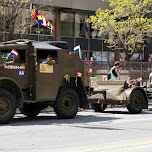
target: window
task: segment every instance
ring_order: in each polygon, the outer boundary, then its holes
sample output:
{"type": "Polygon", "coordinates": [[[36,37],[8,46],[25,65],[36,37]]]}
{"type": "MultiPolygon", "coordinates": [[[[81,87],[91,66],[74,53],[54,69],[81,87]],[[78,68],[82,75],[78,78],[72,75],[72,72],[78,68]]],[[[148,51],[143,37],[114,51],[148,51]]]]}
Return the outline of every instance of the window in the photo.
{"type": "Polygon", "coordinates": [[[61,36],[67,36],[74,37],[74,14],[66,13],[61,13],[61,36]]]}
{"type": "Polygon", "coordinates": [[[79,14],[75,14],[75,35],[76,37],[80,37],[89,38],[89,23],[86,22],[86,20],[88,17],[88,15],[79,14]]]}
{"type": "Polygon", "coordinates": [[[11,53],[12,49],[8,49],[6,50],[2,50],[1,52],[1,56],[3,60],[4,61],[8,63],[18,64],[23,63],[21,64],[26,63],[25,54],[25,50],[17,50],[16,48],[16,50],[19,54],[20,55],[15,56],[12,54],[11,53]]]}
{"type": "Polygon", "coordinates": [[[52,61],[54,61],[56,65],[58,63],[57,56],[57,51],[43,50],[37,50],[37,62],[40,63],[47,63],[48,56],[49,57],[50,57],[52,61]]]}

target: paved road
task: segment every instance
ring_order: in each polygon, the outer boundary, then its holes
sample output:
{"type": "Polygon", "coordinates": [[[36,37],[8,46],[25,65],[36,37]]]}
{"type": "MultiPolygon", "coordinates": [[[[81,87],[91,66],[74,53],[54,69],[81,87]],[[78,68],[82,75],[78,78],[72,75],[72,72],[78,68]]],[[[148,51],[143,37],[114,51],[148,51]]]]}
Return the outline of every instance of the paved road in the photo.
{"type": "Polygon", "coordinates": [[[39,115],[36,119],[30,119],[26,118],[22,115],[16,115],[15,118],[11,124],[3,125],[0,126],[0,152],[152,152],[152,107],[148,110],[144,110],[141,114],[133,115],[129,114],[126,108],[109,108],[103,113],[96,113],[91,110],[79,112],[77,116],[73,119],[63,120],[57,119],[54,113],[43,113],[39,115]]]}

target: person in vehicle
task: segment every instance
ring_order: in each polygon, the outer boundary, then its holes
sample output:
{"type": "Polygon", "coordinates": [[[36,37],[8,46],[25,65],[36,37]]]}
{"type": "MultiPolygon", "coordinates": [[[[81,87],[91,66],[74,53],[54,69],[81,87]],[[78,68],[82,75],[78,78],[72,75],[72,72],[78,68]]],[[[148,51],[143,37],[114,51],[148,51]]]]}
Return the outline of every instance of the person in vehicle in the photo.
{"type": "Polygon", "coordinates": [[[48,54],[47,61],[41,62],[43,63],[47,63],[52,64],[50,63],[55,64],[55,62],[54,58],[49,55],[48,54]]]}
{"type": "Polygon", "coordinates": [[[14,62],[12,63],[21,63],[20,55],[18,53],[18,55],[14,57],[14,62]]]}
{"type": "Polygon", "coordinates": [[[16,57],[15,55],[13,59],[9,58],[5,63],[12,63],[10,64],[19,63],[24,63],[24,62],[21,58],[19,53],[16,57]]]}

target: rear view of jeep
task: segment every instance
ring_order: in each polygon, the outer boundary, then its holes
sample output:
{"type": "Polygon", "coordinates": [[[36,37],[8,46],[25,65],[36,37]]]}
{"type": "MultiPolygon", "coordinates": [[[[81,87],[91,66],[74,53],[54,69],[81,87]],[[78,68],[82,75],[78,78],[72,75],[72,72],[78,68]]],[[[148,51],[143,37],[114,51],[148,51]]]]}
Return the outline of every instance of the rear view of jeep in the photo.
{"type": "Polygon", "coordinates": [[[41,111],[49,106],[53,107],[56,114],[59,118],[73,118],[77,113],[79,107],[84,108],[88,108],[88,104],[86,94],[86,89],[89,85],[89,78],[86,74],[89,68],[85,66],[77,56],[73,55],[66,50],[62,50],[61,48],[57,47],[45,42],[36,42],[28,40],[15,40],[7,42],[0,44],[0,123],[7,123],[11,121],[16,113],[16,109],[19,108],[22,114],[26,115],[28,117],[33,117],[38,115],[41,111]]]}

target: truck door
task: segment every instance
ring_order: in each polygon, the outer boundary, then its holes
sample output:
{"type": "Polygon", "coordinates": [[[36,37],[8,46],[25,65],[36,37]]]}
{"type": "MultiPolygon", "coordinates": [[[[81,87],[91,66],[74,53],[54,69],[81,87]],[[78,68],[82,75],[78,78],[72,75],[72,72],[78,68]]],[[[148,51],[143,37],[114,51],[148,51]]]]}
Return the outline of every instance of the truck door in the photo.
{"type": "Polygon", "coordinates": [[[58,54],[56,50],[55,51],[51,50],[37,50],[37,59],[36,80],[36,100],[39,101],[52,101],[56,99],[56,97],[58,90],[58,54]],[[48,63],[47,61],[50,57],[50,61],[48,63]]]}

